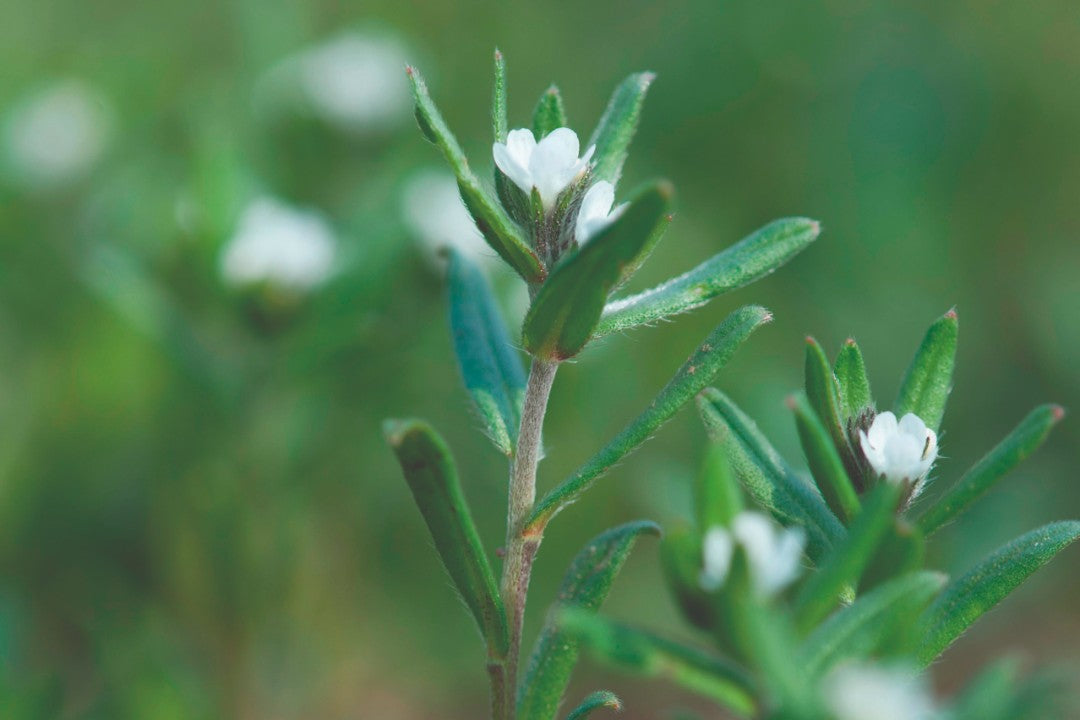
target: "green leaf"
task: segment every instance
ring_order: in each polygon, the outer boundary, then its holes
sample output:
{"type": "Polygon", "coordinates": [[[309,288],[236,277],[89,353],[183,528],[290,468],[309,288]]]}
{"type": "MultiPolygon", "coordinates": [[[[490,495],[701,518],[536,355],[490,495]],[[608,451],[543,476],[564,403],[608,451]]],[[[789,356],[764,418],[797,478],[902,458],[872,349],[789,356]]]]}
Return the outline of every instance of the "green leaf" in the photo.
{"type": "Polygon", "coordinates": [[[630,143],[635,133],[646,93],[655,76],[652,72],[631,74],[617,87],[588,144],[595,145],[596,149],[593,159],[593,175],[595,179],[608,181],[617,185],[627,154],[630,143]]]}
{"type": "Polygon", "coordinates": [[[694,489],[694,506],[699,531],[704,532],[715,526],[730,527],[735,517],[743,508],[743,498],[728,455],[728,448],[719,443],[710,443],[694,489]]]}
{"type": "Polygon", "coordinates": [[[925,556],[925,536],[919,528],[914,526],[902,517],[896,517],[877,551],[871,561],[859,584],[860,591],[865,592],[894,577],[923,567],[925,556]]]}
{"type": "Polygon", "coordinates": [[[621,669],[649,677],[663,678],[694,693],[714,700],[743,717],[751,717],[756,710],[755,689],[751,680],[744,670],[728,660],[715,655],[597,615],[570,608],[562,612],[559,626],[571,637],[599,659],[621,669]]]}
{"type": "Polygon", "coordinates": [[[1050,431],[1064,416],[1064,411],[1060,406],[1047,404],[1036,408],[1005,438],[964,475],[949,491],[924,511],[917,521],[919,526],[927,536],[955,518],[994,484],[1036,450],[1046,439],[1050,431]]]}
{"type": "Polygon", "coordinates": [[[622,708],[622,703],[616,695],[608,691],[596,691],[587,696],[571,713],[566,716],[566,720],[582,720],[590,715],[594,710],[602,708],[610,709],[619,712],[622,708]]]}
{"type": "Polygon", "coordinates": [[[591,238],[585,245],[557,266],[537,294],[525,319],[523,330],[524,345],[529,352],[544,359],[560,361],[571,357],[580,351],[590,338],[599,319],[610,290],[618,282],[625,267],[633,263],[647,246],[668,213],[673,191],[669,183],[661,182],[640,191],[619,218],[591,238]]]}
{"type": "Polygon", "coordinates": [[[887,639],[916,617],[945,584],[947,577],[939,572],[921,571],[898,577],[857,598],[852,604],[842,608],[813,630],[799,650],[799,664],[809,676],[815,677],[823,675],[838,662],[852,658],[861,659],[876,653],[887,639]]]}
{"type": "Polygon", "coordinates": [[[928,427],[936,431],[940,426],[951,385],[957,347],[958,327],[958,317],[955,310],[950,310],[930,327],[905,376],[895,406],[895,412],[898,418],[908,413],[913,413],[922,419],[928,427]]]}
{"type": "Polygon", "coordinates": [[[1004,546],[981,562],[966,574],[950,584],[941,595],[926,611],[920,620],[920,625],[923,629],[921,646],[918,652],[918,660],[925,665],[931,662],[946,649],[983,614],[995,606],[1027,578],[1080,536],[1080,521],[1063,521],[1049,524],[1026,534],[1004,546]]]}
{"type": "Polygon", "coordinates": [[[844,413],[848,419],[854,418],[865,409],[873,409],[874,403],[863,357],[855,339],[848,338],[839,352],[834,368],[834,373],[838,382],[844,413]]]}
{"type": "Polygon", "coordinates": [[[709,596],[702,588],[700,582],[703,554],[700,530],[695,531],[684,525],[675,525],[666,532],[660,546],[660,559],[666,582],[685,618],[696,627],[705,630],[712,630],[715,624],[715,616],[709,596]]]}
{"type": "Polygon", "coordinates": [[[506,144],[508,132],[507,92],[506,67],[504,57],[497,47],[494,52],[494,75],[492,113],[493,134],[495,142],[506,144]]]}
{"type": "Polygon", "coordinates": [[[952,716],[956,720],[1013,720],[1017,717],[1012,706],[1016,700],[1016,689],[1020,666],[1015,658],[1007,657],[993,663],[966,686],[953,705],[952,716]]]}
{"type": "Polygon", "coordinates": [[[597,337],[655,323],[670,316],[698,308],[717,296],[751,283],[771,273],[799,253],[818,237],[820,230],[819,222],[803,218],[789,218],[774,221],[689,271],[658,286],[635,295],[612,301],[606,306],[594,333],[597,337]]]}
{"type": "Polygon", "coordinates": [[[828,507],[819,493],[791,470],[749,417],[722,393],[714,388],[708,388],[699,396],[698,405],[707,433],[713,441],[723,443],[728,449],[732,466],[743,487],[757,503],[768,510],[784,525],[798,525],[804,527],[807,533],[809,556],[816,561],[821,559],[837,541],[846,535],[844,527],[828,507]]]}
{"type": "Polygon", "coordinates": [[[565,111],[560,92],[556,86],[552,85],[542,95],[534,111],[533,120],[533,131],[537,141],[556,129],[567,126],[565,111]]]}
{"type": "Polygon", "coordinates": [[[384,433],[400,464],[415,501],[427,525],[437,550],[447,571],[475,619],[488,645],[490,655],[497,657],[505,655],[508,647],[508,632],[506,616],[493,573],[483,549],[466,500],[462,491],[450,452],[442,438],[426,423],[416,420],[389,420],[384,423],[384,433]]]}
{"type": "Polygon", "coordinates": [[[537,505],[528,523],[531,529],[541,528],[560,510],[577,499],[597,478],[650,437],[686,403],[707,385],[754,330],[771,320],[771,314],[762,307],[748,306],[735,311],[718,326],[693,353],[647,408],[569,478],[546,495],[537,505]]]}
{"type": "Polygon", "coordinates": [[[572,562],[557,595],[557,603],[551,610],[531,655],[528,670],[522,678],[518,691],[517,713],[520,720],[550,720],[555,717],[579,653],[578,643],[566,635],[558,625],[558,613],[562,607],[577,607],[594,613],[605,600],[614,580],[638,537],[643,534],[660,535],[659,525],[646,521],[636,521],[619,526],[603,533],[588,543],[572,562]]]}
{"type": "Polygon", "coordinates": [[[856,517],[844,542],[836,545],[831,553],[824,559],[819,568],[802,587],[796,599],[795,607],[798,627],[803,631],[808,631],[833,610],[845,590],[855,586],[885,537],[897,510],[902,490],[900,486],[885,482],[878,485],[869,492],[860,513],[856,517]]]}
{"type": "Polygon", "coordinates": [[[847,433],[847,421],[844,416],[838,381],[821,346],[811,336],[806,339],[805,372],[805,382],[807,399],[821,423],[828,432],[855,489],[863,489],[862,473],[847,433]]]}
{"type": "Polygon", "coordinates": [[[789,399],[789,405],[795,414],[797,430],[810,470],[830,509],[847,524],[858,514],[860,507],[859,500],[843,462],[830,436],[806,398],[801,394],[789,399]]]}
{"type": "Polygon", "coordinates": [[[541,283],[546,275],[546,269],[530,247],[525,236],[501,206],[482,186],[479,180],[470,168],[464,153],[436,107],[419,72],[411,67],[406,69],[412,83],[418,122],[426,137],[439,147],[455,173],[463,201],[489,245],[529,283],[541,283]]]}
{"type": "Polygon", "coordinates": [[[449,313],[453,342],[464,382],[484,423],[486,432],[499,450],[508,456],[513,455],[526,383],[525,374],[487,283],[481,272],[459,252],[450,251],[448,271],[449,313]]]}

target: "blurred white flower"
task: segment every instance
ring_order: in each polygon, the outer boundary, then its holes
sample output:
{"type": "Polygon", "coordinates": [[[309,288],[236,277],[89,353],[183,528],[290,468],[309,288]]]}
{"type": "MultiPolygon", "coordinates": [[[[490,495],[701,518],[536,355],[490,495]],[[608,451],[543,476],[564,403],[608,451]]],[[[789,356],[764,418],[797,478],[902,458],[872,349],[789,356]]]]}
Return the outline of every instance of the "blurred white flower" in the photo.
{"type": "Polygon", "coordinates": [[[916,414],[908,413],[898,421],[893,413],[887,411],[879,414],[874,419],[868,432],[860,430],[860,444],[865,455],[875,473],[894,483],[906,482],[917,483],[927,475],[937,455],[937,436],[916,414]]]}
{"type": "Polygon", "coordinates": [[[100,159],[106,148],[110,132],[112,113],[106,100],[90,86],[80,80],[64,80],[41,89],[22,100],[10,113],[4,126],[4,148],[7,162],[17,182],[38,188],[54,187],[81,177],[100,159]]]}
{"type": "Polygon", "coordinates": [[[294,104],[348,133],[387,129],[401,122],[410,115],[412,100],[404,70],[407,60],[407,50],[399,40],[390,35],[373,31],[346,33],[284,59],[266,73],[256,88],[256,100],[277,107],[294,104]]]}
{"type": "Polygon", "coordinates": [[[743,511],[735,517],[730,530],[719,526],[709,529],[704,538],[704,560],[700,583],[705,590],[713,591],[722,586],[727,578],[736,546],[741,546],[746,555],[750,577],[755,590],[762,598],[774,595],[795,580],[801,572],[801,560],[806,541],[805,534],[801,528],[781,528],[765,515],[752,511],[743,511]]]}
{"type": "Polygon", "coordinates": [[[859,665],[842,665],[831,672],[824,680],[823,688],[825,704],[837,720],[929,720],[935,716],[934,704],[922,679],[913,673],[902,669],[859,665]]]}
{"type": "Polygon", "coordinates": [[[499,263],[498,256],[487,244],[461,200],[456,180],[452,174],[439,170],[422,170],[407,181],[402,194],[402,208],[404,221],[425,249],[425,254],[433,264],[438,264],[438,251],[443,248],[453,248],[489,269],[499,263]]]}
{"type": "Polygon", "coordinates": [[[623,203],[613,208],[615,187],[608,181],[598,181],[589,187],[582,199],[576,222],[575,237],[578,244],[584,244],[590,238],[616,220],[625,210],[628,204],[623,203]]]}
{"type": "Polygon", "coordinates": [[[506,144],[495,142],[493,146],[493,155],[495,163],[506,176],[528,195],[535,186],[546,210],[552,208],[558,195],[584,173],[595,150],[595,146],[590,146],[582,157],[578,157],[580,146],[576,133],[568,128],[557,128],[547,135],[538,144],[530,129],[518,129],[509,131],[506,144]]]}
{"type": "Polygon", "coordinates": [[[307,290],[324,282],[333,270],[337,244],[331,227],[322,215],[313,211],[297,209],[272,198],[262,197],[251,202],[243,212],[235,233],[224,248],[221,257],[221,271],[224,278],[230,285],[243,286],[265,282],[293,290],[307,290]]]}

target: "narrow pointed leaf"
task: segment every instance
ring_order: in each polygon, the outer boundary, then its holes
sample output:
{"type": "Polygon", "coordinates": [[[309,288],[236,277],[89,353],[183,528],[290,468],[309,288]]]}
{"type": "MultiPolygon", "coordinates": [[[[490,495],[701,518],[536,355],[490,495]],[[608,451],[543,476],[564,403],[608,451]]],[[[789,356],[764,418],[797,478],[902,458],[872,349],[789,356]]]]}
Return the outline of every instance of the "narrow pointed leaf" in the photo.
{"type": "Polygon", "coordinates": [[[508,646],[507,621],[493,573],[483,549],[467,503],[461,488],[450,452],[442,438],[426,423],[416,420],[389,420],[384,425],[384,433],[400,464],[415,501],[425,521],[444,566],[477,622],[492,654],[498,656],[504,655],[508,646]]]}
{"type": "Polygon", "coordinates": [[[813,630],[799,650],[799,663],[808,675],[816,677],[824,674],[837,663],[849,659],[861,659],[876,653],[884,642],[904,624],[918,615],[945,584],[947,577],[941,573],[922,571],[898,577],[857,598],[852,604],[842,608],[813,630]]]}
{"type": "Polygon", "coordinates": [[[515,445],[526,381],[523,367],[511,341],[487,282],[483,275],[467,258],[455,251],[450,251],[448,273],[449,316],[454,346],[465,385],[471,395],[488,435],[500,451],[510,457],[515,445]]]}
{"type": "Polygon", "coordinates": [[[774,221],[689,271],[658,286],[635,295],[612,301],[606,306],[594,333],[597,337],[655,323],[670,316],[698,308],[717,296],[759,280],[783,265],[813,242],[820,233],[820,223],[804,218],[788,218],[774,221]]]}
{"type": "Polygon", "coordinates": [[[715,618],[711,602],[707,594],[701,587],[700,578],[702,569],[703,551],[700,531],[695,531],[684,525],[675,525],[666,532],[660,546],[660,554],[661,564],[668,587],[687,621],[696,627],[705,630],[712,630],[715,624],[715,618]]]}
{"type": "Polygon", "coordinates": [[[741,717],[751,717],[756,710],[755,689],[749,676],[742,668],[721,657],[591,613],[586,613],[570,608],[561,613],[560,625],[566,633],[597,658],[618,668],[648,677],[661,678],[722,704],[741,717]]]}
{"type": "Polygon", "coordinates": [[[698,530],[703,533],[717,525],[730,527],[735,517],[743,508],[742,493],[734,474],[728,454],[729,450],[725,445],[718,443],[710,443],[704,462],[695,485],[694,504],[698,530]]]}
{"type": "Polygon", "coordinates": [[[846,534],[844,527],[829,509],[818,491],[795,474],[761,433],[754,422],[725,395],[714,388],[708,388],[699,396],[698,407],[707,432],[713,441],[723,443],[728,449],[732,466],[744,489],[759,505],[768,510],[784,525],[797,525],[806,528],[808,542],[808,555],[817,562],[846,534]]]}
{"type": "Polygon", "coordinates": [[[507,94],[506,66],[503,54],[496,48],[494,55],[494,75],[492,113],[492,121],[494,141],[500,143],[506,143],[508,132],[507,94]]]}
{"type": "Polygon", "coordinates": [[[859,585],[860,592],[865,592],[899,575],[924,567],[925,553],[925,534],[903,517],[895,517],[892,523],[862,578],[859,585]]]}
{"type": "Polygon", "coordinates": [[[805,396],[799,395],[789,400],[789,404],[794,412],[798,434],[812,474],[830,509],[848,525],[859,512],[860,503],[851,480],[829,434],[810,405],[805,396]]]}
{"type": "Polygon", "coordinates": [[[974,466],[946,493],[924,512],[918,521],[919,527],[928,535],[954,519],[994,484],[1035,451],[1044,442],[1050,431],[1064,416],[1064,410],[1058,405],[1043,405],[1032,411],[1013,431],[974,466]]]}
{"type": "Polygon", "coordinates": [[[849,337],[839,352],[834,368],[834,373],[838,381],[843,410],[846,418],[850,419],[855,417],[865,409],[875,407],[872,395],[863,357],[855,340],[849,337]]]}
{"type": "Polygon", "coordinates": [[[1080,521],[1064,521],[1049,524],[1026,534],[1004,546],[977,565],[965,575],[952,582],[922,616],[920,624],[923,629],[921,646],[918,652],[919,662],[929,664],[948,647],[983,614],[994,607],[1034,572],[1049,562],[1059,552],[1080,537],[1080,521]]]}
{"type": "Polygon", "coordinates": [[[628,153],[628,149],[636,130],[647,90],[655,77],[653,73],[646,72],[630,75],[617,87],[589,142],[590,145],[595,145],[593,173],[595,178],[617,184],[628,153]]]}
{"type": "Polygon", "coordinates": [[[523,330],[523,344],[530,353],[547,360],[564,360],[577,354],[588,341],[599,319],[610,290],[620,279],[623,269],[634,262],[643,251],[668,213],[673,192],[669,183],[660,182],[640,192],[617,220],[591,238],[582,248],[558,265],[538,292],[525,319],[523,330]]]}
{"type": "Polygon", "coordinates": [[[531,528],[542,528],[554,514],[577,499],[596,479],[649,438],[686,403],[707,385],[754,330],[771,320],[771,314],[762,307],[748,306],[731,313],[699,346],[647,408],[569,478],[546,495],[537,505],[528,523],[531,528]]]}
{"type": "Polygon", "coordinates": [[[539,259],[529,246],[525,236],[497,201],[484,189],[479,180],[470,168],[463,151],[437,109],[419,72],[413,68],[407,68],[412,84],[417,119],[425,136],[440,148],[455,174],[463,201],[489,245],[528,282],[535,283],[543,281],[546,271],[539,259]]]}
{"type": "Polygon", "coordinates": [[[567,123],[563,101],[557,86],[552,85],[541,97],[534,111],[533,120],[533,132],[538,141],[557,128],[566,127],[567,123]]]}
{"type": "Polygon", "coordinates": [[[955,310],[950,310],[930,327],[905,376],[895,406],[895,411],[898,418],[908,413],[913,413],[922,419],[928,427],[936,431],[939,429],[951,387],[957,347],[958,327],[958,317],[955,310]]]}
{"type": "Polygon", "coordinates": [[[859,489],[863,487],[861,470],[847,433],[847,420],[844,414],[838,381],[821,346],[812,338],[808,336],[805,357],[805,382],[807,399],[821,423],[828,432],[849,476],[855,488],[859,489]]]}
{"type": "Polygon", "coordinates": [[[609,691],[595,691],[588,696],[572,711],[566,716],[566,720],[584,720],[595,710],[603,708],[621,712],[622,704],[617,696],[609,691]]]}
{"type": "Polygon", "coordinates": [[[835,546],[833,550],[822,562],[818,570],[810,577],[797,596],[795,606],[798,627],[804,632],[811,629],[835,608],[839,599],[846,589],[854,587],[887,534],[899,503],[901,488],[890,483],[881,483],[868,494],[861,511],[855,519],[844,542],[835,546]]]}
{"type": "Polygon", "coordinates": [[[952,708],[952,717],[958,720],[1016,720],[1017,716],[1013,707],[1016,700],[1018,678],[1020,666],[1016,658],[1007,657],[994,663],[984,670],[963,689],[952,708]]]}
{"type": "Polygon", "coordinates": [[[608,530],[592,540],[574,559],[564,579],[553,607],[531,654],[529,665],[518,689],[518,717],[522,720],[550,720],[555,717],[579,654],[578,643],[563,632],[558,626],[558,614],[562,607],[576,607],[593,613],[600,608],[637,538],[643,534],[660,535],[660,529],[654,522],[636,521],[608,530]]]}

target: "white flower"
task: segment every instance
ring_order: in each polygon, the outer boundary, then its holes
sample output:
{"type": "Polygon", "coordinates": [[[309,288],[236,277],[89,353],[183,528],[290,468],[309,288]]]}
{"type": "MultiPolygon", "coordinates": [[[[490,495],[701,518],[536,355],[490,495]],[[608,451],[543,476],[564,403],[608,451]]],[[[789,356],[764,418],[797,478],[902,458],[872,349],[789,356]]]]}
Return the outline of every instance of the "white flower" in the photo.
{"type": "Polygon", "coordinates": [[[825,704],[837,720],[929,720],[934,717],[934,705],[921,678],[902,669],[852,665],[842,665],[831,672],[825,679],[823,686],[825,704]]]}
{"type": "Polygon", "coordinates": [[[439,170],[423,170],[407,181],[402,194],[403,220],[427,251],[425,255],[433,264],[437,264],[438,251],[443,248],[450,247],[489,268],[498,264],[498,257],[485,241],[461,199],[456,180],[452,174],[439,170]]]}
{"type": "Polygon", "coordinates": [[[703,587],[710,591],[718,589],[727,579],[736,545],[741,546],[747,557],[749,572],[755,592],[764,597],[772,596],[796,579],[801,571],[800,563],[806,541],[805,534],[801,528],[780,528],[771,520],[759,512],[743,511],[736,516],[730,530],[717,526],[707,532],[704,539],[704,565],[700,580],[703,587]]]}
{"type": "Polygon", "coordinates": [[[576,133],[568,128],[559,128],[554,130],[537,143],[531,129],[518,129],[509,132],[506,144],[493,143],[493,155],[495,163],[504,174],[528,195],[534,187],[538,190],[545,209],[551,209],[559,194],[583,174],[595,150],[595,146],[590,146],[582,157],[578,157],[580,146],[576,133]]]}
{"type": "Polygon", "coordinates": [[[245,286],[263,281],[293,290],[307,290],[324,282],[331,274],[336,252],[336,241],[329,223],[318,213],[291,207],[273,198],[264,197],[252,201],[243,212],[236,231],[224,248],[221,257],[221,274],[230,285],[245,286]]]}
{"type": "Polygon", "coordinates": [[[613,208],[615,186],[606,181],[598,181],[589,187],[582,199],[576,223],[575,238],[579,245],[583,244],[590,238],[616,220],[626,210],[627,202],[613,208]]]}
{"type": "Polygon", "coordinates": [[[17,180],[28,186],[42,188],[60,185],[84,175],[104,153],[109,135],[112,114],[106,101],[91,87],[78,80],[67,80],[45,87],[25,99],[11,112],[4,129],[4,148],[8,163],[17,180]]]}
{"type": "Polygon", "coordinates": [[[927,427],[921,418],[911,413],[907,414],[898,422],[894,413],[886,411],[876,416],[868,432],[860,430],[861,447],[874,472],[893,483],[906,482],[916,483],[925,477],[937,456],[937,440],[935,432],[927,427]]]}

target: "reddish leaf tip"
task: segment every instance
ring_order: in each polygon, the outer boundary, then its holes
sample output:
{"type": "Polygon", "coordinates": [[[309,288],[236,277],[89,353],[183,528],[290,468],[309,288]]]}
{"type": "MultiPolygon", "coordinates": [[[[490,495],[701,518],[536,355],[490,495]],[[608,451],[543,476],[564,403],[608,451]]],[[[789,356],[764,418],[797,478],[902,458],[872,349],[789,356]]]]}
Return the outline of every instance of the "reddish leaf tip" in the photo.
{"type": "Polygon", "coordinates": [[[955,306],[945,313],[944,317],[951,320],[958,320],[958,314],[955,306]]]}
{"type": "Polygon", "coordinates": [[[1051,406],[1051,412],[1054,422],[1058,422],[1064,418],[1066,414],[1065,410],[1062,406],[1056,405],[1051,406]]]}
{"type": "Polygon", "coordinates": [[[854,338],[850,337],[848,337],[845,341],[845,346],[849,347],[853,347],[856,346],[856,342],[854,338]]]}
{"type": "Polygon", "coordinates": [[[790,395],[785,398],[785,403],[788,408],[792,410],[795,410],[797,406],[797,401],[795,395],[790,395]]]}

